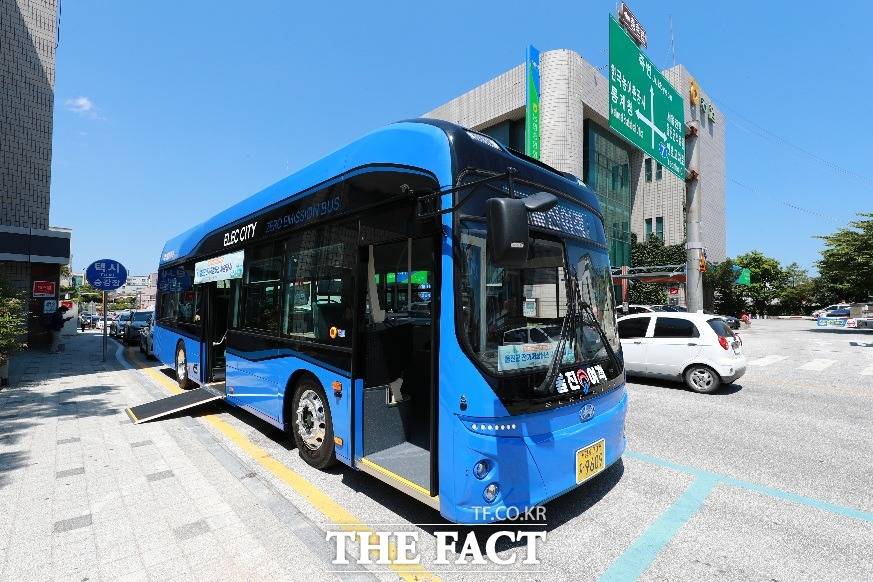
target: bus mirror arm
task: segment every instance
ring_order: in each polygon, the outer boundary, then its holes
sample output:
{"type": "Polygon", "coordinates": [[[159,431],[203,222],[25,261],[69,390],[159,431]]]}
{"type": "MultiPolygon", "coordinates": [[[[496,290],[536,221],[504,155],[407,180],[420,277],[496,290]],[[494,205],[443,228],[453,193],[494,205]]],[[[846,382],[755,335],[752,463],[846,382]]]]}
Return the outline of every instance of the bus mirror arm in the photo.
{"type": "Polygon", "coordinates": [[[463,206],[475,191],[478,186],[506,178],[510,179],[518,171],[510,166],[506,172],[489,176],[485,178],[466,183],[450,188],[416,194],[412,188],[405,184],[401,186],[401,193],[416,197],[417,205],[416,218],[420,220],[434,217],[453,212],[463,206]],[[469,190],[455,205],[445,209],[439,210],[433,209],[443,195],[459,192],[464,190],[469,190]]]}

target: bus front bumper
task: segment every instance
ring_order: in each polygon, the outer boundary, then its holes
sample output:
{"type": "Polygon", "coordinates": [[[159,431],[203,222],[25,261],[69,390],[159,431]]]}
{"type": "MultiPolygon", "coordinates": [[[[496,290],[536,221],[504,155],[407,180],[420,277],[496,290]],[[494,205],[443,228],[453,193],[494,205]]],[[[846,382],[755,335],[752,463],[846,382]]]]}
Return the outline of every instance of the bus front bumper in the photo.
{"type": "Polygon", "coordinates": [[[628,400],[626,387],[622,385],[609,393],[575,404],[548,411],[499,419],[457,419],[454,437],[454,465],[457,469],[453,481],[447,485],[453,488],[453,502],[444,504],[441,510],[443,516],[457,523],[483,523],[527,517],[543,521],[542,510],[535,508],[582,485],[577,483],[576,452],[603,439],[605,447],[604,466],[599,475],[620,458],[626,448],[625,421],[628,400]],[[594,417],[586,421],[581,420],[581,410],[590,403],[596,408],[594,417]],[[485,491],[491,483],[497,486],[497,494],[493,501],[488,500],[485,491]],[[475,467],[481,461],[487,470],[477,477],[475,467]]]}

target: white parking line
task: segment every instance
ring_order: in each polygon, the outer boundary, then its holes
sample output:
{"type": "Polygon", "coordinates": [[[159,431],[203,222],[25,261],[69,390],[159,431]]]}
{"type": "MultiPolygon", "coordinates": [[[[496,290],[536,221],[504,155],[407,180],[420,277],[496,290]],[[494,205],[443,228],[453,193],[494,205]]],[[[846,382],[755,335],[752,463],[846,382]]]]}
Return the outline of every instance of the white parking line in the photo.
{"type": "Polygon", "coordinates": [[[870,365],[861,371],[860,374],[864,376],[873,376],[873,365],[870,365]]]}
{"type": "Polygon", "coordinates": [[[837,361],[829,359],[815,359],[800,367],[800,369],[810,371],[822,371],[831,366],[837,361]]]}
{"type": "Polygon", "coordinates": [[[750,361],[746,364],[749,366],[768,366],[785,359],[787,359],[787,356],[770,355],[750,361]]]}

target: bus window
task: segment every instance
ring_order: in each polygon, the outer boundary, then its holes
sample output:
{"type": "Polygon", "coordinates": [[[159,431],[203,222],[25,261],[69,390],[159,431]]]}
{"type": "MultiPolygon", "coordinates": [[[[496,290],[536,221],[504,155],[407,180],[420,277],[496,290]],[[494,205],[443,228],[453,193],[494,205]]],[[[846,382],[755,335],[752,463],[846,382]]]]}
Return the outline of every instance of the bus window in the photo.
{"type": "Polygon", "coordinates": [[[342,346],[351,346],[354,278],[352,272],[355,264],[356,230],[345,226],[334,226],[326,228],[314,229],[286,241],[285,301],[284,306],[283,333],[288,336],[342,346]]]}
{"type": "Polygon", "coordinates": [[[269,243],[253,249],[247,254],[245,270],[245,286],[243,314],[243,327],[275,333],[279,332],[279,321],[281,294],[281,275],[282,265],[281,246],[276,243],[269,243]]]}

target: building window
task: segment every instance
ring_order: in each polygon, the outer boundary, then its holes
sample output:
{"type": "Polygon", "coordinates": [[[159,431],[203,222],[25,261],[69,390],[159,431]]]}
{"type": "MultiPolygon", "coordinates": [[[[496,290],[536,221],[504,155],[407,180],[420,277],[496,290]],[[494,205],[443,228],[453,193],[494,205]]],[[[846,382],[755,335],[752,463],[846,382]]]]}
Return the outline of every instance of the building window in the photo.
{"type": "Polygon", "coordinates": [[[525,117],[520,118],[522,119],[504,121],[489,127],[478,130],[482,133],[488,135],[503,145],[518,152],[525,153],[525,117]]]}
{"type": "Polygon", "coordinates": [[[657,180],[661,180],[663,176],[663,168],[662,163],[658,162],[656,163],[655,178],[657,180]]]}
{"type": "Polygon", "coordinates": [[[645,239],[648,240],[652,234],[652,220],[652,218],[645,219],[645,239]]]}
{"type": "Polygon", "coordinates": [[[597,193],[604,217],[605,228],[609,239],[610,259],[613,265],[630,265],[630,216],[632,204],[632,196],[630,180],[630,154],[629,149],[622,140],[613,136],[608,131],[590,120],[585,120],[584,163],[584,181],[597,193]]]}
{"type": "Polygon", "coordinates": [[[644,162],[645,172],[645,182],[652,182],[652,158],[646,158],[644,162]]]}
{"type": "Polygon", "coordinates": [[[656,236],[662,240],[664,240],[664,221],[663,217],[656,217],[655,222],[655,228],[656,236]]]}

